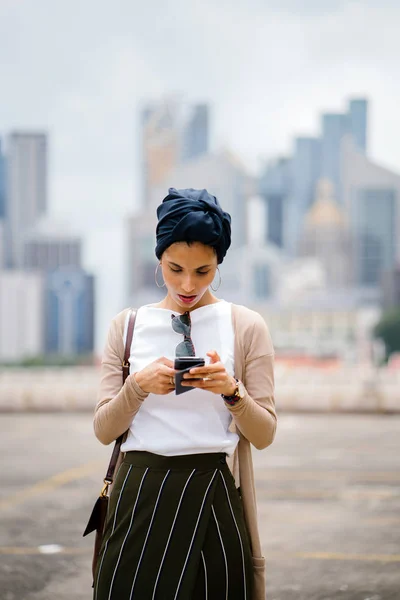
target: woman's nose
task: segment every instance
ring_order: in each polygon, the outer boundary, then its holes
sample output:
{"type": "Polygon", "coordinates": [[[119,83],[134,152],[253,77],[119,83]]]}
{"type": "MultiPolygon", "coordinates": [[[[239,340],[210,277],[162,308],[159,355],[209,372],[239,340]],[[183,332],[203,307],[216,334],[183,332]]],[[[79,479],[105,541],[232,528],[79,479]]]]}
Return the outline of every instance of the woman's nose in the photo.
{"type": "Polygon", "coordinates": [[[186,277],[183,281],[182,286],[183,290],[188,293],[189,292],[193,291],[194,287],[193,281],[192,281],[191,277],[186,277]]]}

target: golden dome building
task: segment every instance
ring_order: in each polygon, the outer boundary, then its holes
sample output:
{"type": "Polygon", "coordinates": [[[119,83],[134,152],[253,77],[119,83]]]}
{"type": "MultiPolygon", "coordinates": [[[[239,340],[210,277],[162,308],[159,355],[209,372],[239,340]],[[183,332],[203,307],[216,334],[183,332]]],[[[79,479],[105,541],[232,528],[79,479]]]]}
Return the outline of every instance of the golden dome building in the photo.
{"type": "Polygon", "coordinates": [[[328,287],[345,287],[350,284],[351,270],[351,241],[346,218],[341,208],[337,203],[334,196],[334,187],[330,179],[320,179],[317,185],[315,200],[306,216],[299,244],[299,255],[303,257],[317,257],[322,263],[326,272],[326,279],[328,287]]]}

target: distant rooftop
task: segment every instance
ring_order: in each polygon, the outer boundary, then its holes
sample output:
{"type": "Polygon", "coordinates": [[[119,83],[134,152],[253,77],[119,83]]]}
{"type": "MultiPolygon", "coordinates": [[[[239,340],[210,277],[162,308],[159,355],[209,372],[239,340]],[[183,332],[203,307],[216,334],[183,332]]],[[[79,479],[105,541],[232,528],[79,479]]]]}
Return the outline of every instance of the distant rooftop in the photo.
{"type": "Polygon", "coordinates": [[[27,236],[27,241],[31,241],[39,239],[54,240],[59,240],[78,241],[82,238],[74,231],[72,227],[68,222],[57,219],[48,215],[45,215],[31,228],[27,236]]]}

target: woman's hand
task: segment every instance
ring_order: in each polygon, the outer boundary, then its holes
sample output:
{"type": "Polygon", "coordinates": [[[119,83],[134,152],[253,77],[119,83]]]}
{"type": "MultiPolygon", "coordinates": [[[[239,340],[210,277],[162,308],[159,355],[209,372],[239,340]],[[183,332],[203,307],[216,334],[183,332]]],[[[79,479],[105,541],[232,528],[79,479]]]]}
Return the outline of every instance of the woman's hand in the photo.
{"type": "Polygon", "coordinates": [[[152,393],[160,395],[164,395],[172,392],[175,388],[174,376],[176,371],[173,367],[173,362],[164,357],[161,357],[140,371],[135,373],[134,376],[136,381],[142,390],[147,393],[152,393]]]}
{"type": "Polygon", "coordinates": [[[220,395],[230,396],[234,394],[236,387],[236,380],[227,373],[226,369],[217,352],[214,350],[207,353],[210,358],[210,364],[203,367],[195,367],[191,369],[189,373],[185,374],[183,377],[184,380],[191,380],[186,382],[182,381],[182,386],[192,386],[198,388],[207,390],[220,395]]]}

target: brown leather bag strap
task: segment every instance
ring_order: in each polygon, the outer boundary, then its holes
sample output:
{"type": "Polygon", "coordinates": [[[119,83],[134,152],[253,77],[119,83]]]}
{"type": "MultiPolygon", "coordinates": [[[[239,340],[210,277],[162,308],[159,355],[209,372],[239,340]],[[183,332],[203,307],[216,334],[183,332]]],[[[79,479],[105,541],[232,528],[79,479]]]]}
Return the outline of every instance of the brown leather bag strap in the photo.
{"type": "MultiPolygon", "coordinates": [[[[127,335],[126,339],[122,369],[122,382],[124,386],[125,381],[129,374],[130,367],[130,363],[129,361],[132,341],[136,318],[136,311],[132,309],[129,316],[127,335]]],[[[118,437],[115,443],[108,468],[106,476],[104,480],[106,487],[112,483],[115,469],[120,451],[120,448],[125,434],[118,437]]]]}

